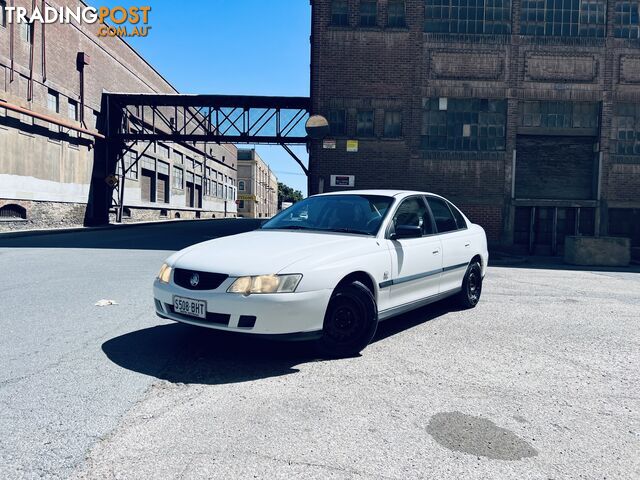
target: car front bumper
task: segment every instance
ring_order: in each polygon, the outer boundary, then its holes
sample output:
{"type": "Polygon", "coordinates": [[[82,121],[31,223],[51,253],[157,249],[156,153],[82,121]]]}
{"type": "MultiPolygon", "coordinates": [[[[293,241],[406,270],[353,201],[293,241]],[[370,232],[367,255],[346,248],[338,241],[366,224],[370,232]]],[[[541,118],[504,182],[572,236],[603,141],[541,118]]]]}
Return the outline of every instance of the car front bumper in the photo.
{"type": "Polygon", "coordinates": [[[195,291],[182,288],[172,283],[164,284],[156,280],[153,286],[156,312],[160,317],[180,322],[214,329],[268,336],[290,336],[300,334],[300,338],[313,337],[313,333],[322,331],[326,309],[332,293],[330,289],[307,292],[248,295],[231,294],[224,291],[195,291]],[[173,312],[173,296],[178,296],[206,302],[207,319],[203,319],[184,315],[173,312]]]}

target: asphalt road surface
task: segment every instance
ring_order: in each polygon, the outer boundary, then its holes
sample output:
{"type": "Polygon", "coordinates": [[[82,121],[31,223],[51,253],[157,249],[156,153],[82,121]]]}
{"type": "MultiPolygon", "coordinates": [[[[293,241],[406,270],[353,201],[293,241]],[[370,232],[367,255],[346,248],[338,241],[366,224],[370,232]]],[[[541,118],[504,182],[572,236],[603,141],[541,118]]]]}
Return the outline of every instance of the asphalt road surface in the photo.
{"type": "Polygon", "coordinates": [[[640,479],[640,274],[497,267],[490,267],[480,305],[473,311],[456,311],[446,301],[383,323],[375,340],[357,359],[326,361],[316,359],[309,345],[263,342],[158,320],[152,308],[151,283],[164,258],[173,250],[213,237],[256,227],[255,221],[213,220],[64,234],[0,239],[0,478],[311,478],[640,479]],[[104,298],[119,304],[100,308],[93,304],[104,298]]]}

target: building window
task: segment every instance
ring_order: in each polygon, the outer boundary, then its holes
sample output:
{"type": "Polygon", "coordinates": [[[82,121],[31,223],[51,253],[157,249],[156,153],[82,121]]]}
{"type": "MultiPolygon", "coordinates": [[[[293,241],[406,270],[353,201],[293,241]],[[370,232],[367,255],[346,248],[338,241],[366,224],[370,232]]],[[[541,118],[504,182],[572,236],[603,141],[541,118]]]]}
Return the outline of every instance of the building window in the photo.
{"type": "Polygon", "coordinates": [[[373,27],[377,26],[377,14],[378,6],[376,0],[360,0],[360,25],[364,27],[373,27]]]}
{"type": "Polygon", "coordinates": [[[511,34],[511,0],[425,0],[425,31],[437,33],[486,34],[511,34]]]}
{"type": "MultiPolygon", "coordinates": [[[[129,179],[136,180],[138,179],[138,173],[137,152],[128,152],[124,157],[124,161],[125,177],[129,179]]],[[[117,174],[122,176],[122,164],[118,161],[117,168],[117,174]]]]}
{"type": "Polygon", "coordinates": [[[402,113],[398,111],[386,111],[384,119],[384,137],[391,138],[396,138],[402,136],[402,113]]]}
{"type": "Polygon", "coordinates": [[[173,166],[173,188],[179,189],[183,189],[184,187],[184,173],[183,169],[175,166],[173,166]]]}
{"type": "Polygon", "coordinates": [[[238,204],[239,209],[243,209],[245,208],[245,204],[244,200],[240,200],[239,199],[238,204]]]}
{"type": "Polygon", "coordinates": [[[183,154],[174,150],[173,155],[174,159],[174,163],[181,165],[183,164],[184,160],[183,154]]]}
{"type": "Polygon", "coordinates": [[[374,114],[373,110],[368,110],[364,111],[358,111],[357,116],[356,136],[360,137],[369,137],[374,136],[374,114]]]}
{"type": "Polygon", "coordinates": [[[612,153],[616,153],[620,155],[627,155],[640,156],[640,104],[624,103],[619,103],[614,105],[614,109],[612,121],[612,153]]]}
{"type": "Polygon", "coordinates": [[[387,7],[387,26],[391,28],[401,28],[406,27],[406,17],[405,0],[389,0],[387,7]]]}
{"type": "Polygon", "coordinates": [[[78,121],[79,118],[78,113],[78,104],[76,101],[69,99],[68,102],[68,113],[69,119],[73,120],[74,121],[78,121]]]}
{"type": "Polygon", "coordinates": [[[618,38],[627,38],[636,39],[640,37],[639,29],[640,23],[639,5],[637,1],[617,1],[615,7],[614,36],[618,38]]]}
{"type": "Polygon", "coordinates": [[[47,96],[47,101],[48,109],[56,113],[59,113],[59,94],[49,88],[47,96]]]}
{"type": "Polygon", "coordinates": [[[167,159],[170,158],[170,148],[162,144],[157,144],[156,147],[156,151],[159,157],[167,159]]]}
{"type": "Polygon", "coordinates": [[[0,26],[6,28],[6,7],[7,5],[5,0],[0,0],[0,26]]]}
{"type": "Polygon", "coordinates": [[[437,98],[432,98],[424,100],[422,136],[422,148],[426,150],[472,151],[499,151],[505,149],[507,104],[506,100],[437,98]]]}
{"type": "Polygon", "coordinates": [[[521,124],[523,127],[558,128],[581,128],[594,129],[598,127],[599,121],[599,107],[598,103],[574,102],[534,101],[528,101],[522,103],[521,114],[521,124]]]}
{"type": "Polygon", "coordinates": [[[240,191],[244,192],[245,190],[245,181],[243,180],[239,180],[238,184],[239,190],[240,191]]]}
{"type": "Polygon", "coordinates": [[[186,167],[191,170],[194,170],[194,166],[195,162],[193,158],[187,156],[186,159],[186,167]]]}
{"type": "Polygon", "coordinates": [[[592,37],[605,37],[606,0],[523,0],[521,10],[521,31],[523,35],[576,37],[577,36],[592,37]]]}
{"type": "Polygon", "coordinates": [[[331,6],[331,26],[340,26],[344,27],[349,26],[349,8],[347,0],[333,0],[331,6]]]}
{"type": "Polygon", "coordinates": [[[335,136],[344,136],[346,133],[346,110],[330,110],[328,117],[330,131],[330,135],[335,136]]]}
{"type": "Polygon", "coordinates": [[[20,34],[23,41],[29,44],[33,43],[34,31],[34,26],[33,22],[26,22],[20,24],[20,34]]]}
{"type": "Polygon", "coordinates": [[[126,178],[137,180],[138,178],[138,171],[137,152],[130,152],[125,158],[125,162],[126,178]]]}

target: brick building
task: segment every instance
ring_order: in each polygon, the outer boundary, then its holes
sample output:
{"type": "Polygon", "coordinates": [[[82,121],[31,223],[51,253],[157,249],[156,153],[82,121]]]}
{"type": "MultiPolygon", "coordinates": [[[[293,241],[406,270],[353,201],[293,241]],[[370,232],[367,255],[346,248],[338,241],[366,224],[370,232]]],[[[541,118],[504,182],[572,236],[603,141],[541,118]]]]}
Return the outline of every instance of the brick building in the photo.
{"type": "Polygon", "coordinates": [[[238,215],[247,218],[270,218],[278,212],[278,183],[277,176],[257,153],[255,149],[238,149],[238,215]]]}
{"type": "Polygon", "coordinates": [[[393,187],[432,191],[448,197],[485,228],[492,243],[536,254],[561,253],[565,234],[632,236],[634,246],[640,246],[640,51],[638,2],[625,0],[389,0],[312,0],[311,94],[314,112],[326,115],[331,125],[331,137],[311,145],[309,188],[310,194],[344,188],[332,176],[355,176],[355,188],[393,187]]]}
{"type": "MultiPolygon", "coordinates": [[[[105,169],[96,167],[104,160],[100,137],[105,125],[104,92],[149,93],[177,93],[174,87],[125,42],[117,38],[97,37],[98,24],[27,24],[9,22],[4,10],[0,8],[0,101],[12,108],[0,107],[0,230],[56,226],[69,226],[90,223],[103,212],[94,212],[94,192],[104,188],[105,169]]],[[[197,145],[156,143],[149,146],[139,144],[126,156],[125,217],[127,221],[236,215],[236,173],[237,151],[234,145],[197,145]],[[133,159],[140,155],[140,160],[134,165],[133,159]]],[[[85,3],[75,0],[51,0],[46,3],[55,7],[68,6],[74,10],[85,3]]],[[[14,5],[31,11],[32,0],[16,0],[14,5]]],[[[0,0],[0,7],[6,7],[8,2],[0,0]]]]}

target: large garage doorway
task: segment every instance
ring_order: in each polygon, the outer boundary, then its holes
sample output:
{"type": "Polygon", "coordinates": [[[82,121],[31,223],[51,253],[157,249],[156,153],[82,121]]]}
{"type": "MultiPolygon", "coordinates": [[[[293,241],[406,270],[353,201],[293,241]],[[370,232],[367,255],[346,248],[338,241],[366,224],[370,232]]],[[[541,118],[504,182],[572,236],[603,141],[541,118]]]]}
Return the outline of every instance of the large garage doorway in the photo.
{"type": "Polygon", "coordinates": [[[599,172],[599,144],[600,104],[595,102],[527,100],[520,103],[520,113],[514,161],[513,187],[513,242],[524,253],[539,255],[561,255],[564,251],[565,237],[571,235],[595,235],[599,172]]]}
{"type": "Polygon", "coordinates": [[[598,165],[597,138],[592,136],[518,135],[517,140],[514,187],[515,204],[514,231],[514,245],[522,247],[517,249],[531,255],[562,255],[564,251],[565,237],[571,235],[595,235],[595,201],[597,197],[598,165]]]}

